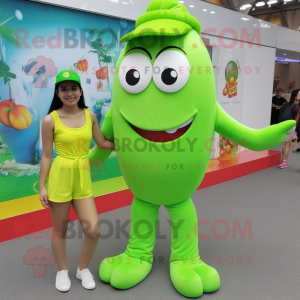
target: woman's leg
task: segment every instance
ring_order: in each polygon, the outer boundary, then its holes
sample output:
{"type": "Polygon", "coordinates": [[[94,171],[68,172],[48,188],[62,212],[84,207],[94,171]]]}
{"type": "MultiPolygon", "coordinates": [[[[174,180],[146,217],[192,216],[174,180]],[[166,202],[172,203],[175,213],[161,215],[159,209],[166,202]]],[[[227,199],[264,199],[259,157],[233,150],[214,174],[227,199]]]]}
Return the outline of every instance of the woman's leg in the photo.
{"type": "Polygon", "coordinates": [[[58,266],[58,271],[67,270],[66,257],[66,234],[68,226],[68,220],[71,201],[63,203],[59,203],[48,200],[51,202],[52,208],[50,211],[51,213],[53,228],[51,239],[51,245],[52,249],[56,262],[58,266]]]}
{"type": "Polygon", "coordinates": [[[283,154],[283,160],[284,160],[286,161],[289,155],[290,149],[290,143],[289,141],[284,143],[283,154]]]}
{"type": "Polygon", "coordinates": [[[82,249],[82,253],[80,261],[80,267],[79,265],[80,270],[87,268],[92,257],[97,247],[99,238],[100,232],[99,220],[97,210],[93,196],[85,199],[74,199],[72,202],[73,207],[80,221],[85,238],[83,242],[82,249]]]}

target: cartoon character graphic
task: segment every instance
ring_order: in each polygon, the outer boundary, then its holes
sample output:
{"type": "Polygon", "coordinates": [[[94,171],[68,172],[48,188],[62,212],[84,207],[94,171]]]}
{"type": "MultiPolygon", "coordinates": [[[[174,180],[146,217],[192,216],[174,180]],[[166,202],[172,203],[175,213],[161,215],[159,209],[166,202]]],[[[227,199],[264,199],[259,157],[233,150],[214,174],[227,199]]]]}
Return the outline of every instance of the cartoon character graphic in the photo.
{"type": "Polygon", "coordinates": [[[57,72],[57,69],[54,64],[53,60],[48,58],[48,59],[43,56],[38,56],[37,58],[33,58],[29,60],[27,64],[24,68],[24,71],[26,75],[33,75],[34,77],[34,87],[37,88],[47,88],[48,78],[48,77],[53,76],[51,77],[56,76],[57,72]]]}
{"type": "Polygon", "coordinates": [[[33,276],[36,277],[44,277],[46,276],[46,272],[47,266],[53,266],[55,263],[55,259],[52,254],[51,250],[39,246],[34,249],[30,249],[24,257],[23,260],[25,264],[34,266],[33,267],[33,276]]]}
{"type": "MultiPolygon", "coordinates": [[[[99,270],[100,279],[119,289],[127,289],[141,282],[151,272],[159,209],[162,204],[170,214],[171,237],[170,275],[173,284],[179,293],[188,297],[198,297],[205,293],[213,292],[220,287],[220,279],[218,272],[200,259],[198,245],[197,217],[195,208],[190,197],[200,184],[205,174],[205,169],[192,167],[196,164],[207,164],[211,153],[205,149],[205,143],[213,137],[215,131],[238,144],[246,137],[246,148],[259,151],[275,146],[285,139],[287,130],[293,127],[295,121],[290,121],[259,130],[248,128],[230,117],[217,103],[215,89],[215,81],[213,73],[197,74],[197,66],[212,67],[207,49],[199,38],[201,28],[199,22],[189,14],[186,8],[176,0],[152,0],[147,8],[147,12],[137,19],[136,29],[124,36],[120,42],[128,42],[121,54],[116,66],[119,72],[114,78],[112,106],[106,115],[102,130],[107,139],[115,141],[117,156],[125,181],[134,195],[131,210],[131,226],[129,243],[125,252],[115,257],[103,260],[99,270]],[[179,166],[175,169],[171,168],[175,164],[179,166]]],[[[109,152],[103,152],[97,146],[90,151],[89,157],[92,164],[99,164],[108,157],[109,152]]]]}

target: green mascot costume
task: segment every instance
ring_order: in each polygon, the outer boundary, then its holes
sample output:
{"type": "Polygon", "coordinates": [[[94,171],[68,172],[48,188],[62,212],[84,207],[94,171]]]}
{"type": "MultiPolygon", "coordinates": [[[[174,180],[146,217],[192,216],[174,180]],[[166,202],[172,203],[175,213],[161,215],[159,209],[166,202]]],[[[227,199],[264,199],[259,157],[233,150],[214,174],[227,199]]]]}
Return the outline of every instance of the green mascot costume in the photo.
{"type": "MultiPolygon", "coordinates": [[[[151,272],[158,217],[160,205],[164,205],[170,215],[171,235],[170,277],[177,291],[186,297],[198,297],[204,293],[216,291],[220,285],[220,278],[216,270],[200,260],[198,249],[197,215],[192,201],[190,197],[200,184],[205,174],[205,168],[191,168],[191,165],[207,165],[211,154],[207,149],[207,141],[211,141],[215,131],[239,144],[245,139],[247,149],[259,151],[271,148],[282,142],[286,136],[286,132],[294,126],[295,122],[290,121],[258,130],[251,129],[239,123],[229,116],[219,105],[216,99],[214,72],[197,72],[198,67],[213,70],[209,55],[205,46],[199,36],[201,29],[199,22],[189,14],[186,8],[176,0],[152,0],[147,8],[147,12],[139,17],[136,22],[136,29],[124,36],[120,42],[128,42],[120,55],[116,66],[118,71],[114,78],[112,106],[106,117],[101,130],[106,138],[115,141],[117,157],[126,183],[134,195],[131,211],[130,239],[125,253],[102,260],[99,271],[100,279],[119,289],[128,289],[142,281],[151,272]],[[175,169],[171,167],[175,164],[179,166],[175,169]]],[[[110,152],[103,152],[96,146],[90,152],[89,157],[92,165],[102,162],[109,156],[110,152]]]]}

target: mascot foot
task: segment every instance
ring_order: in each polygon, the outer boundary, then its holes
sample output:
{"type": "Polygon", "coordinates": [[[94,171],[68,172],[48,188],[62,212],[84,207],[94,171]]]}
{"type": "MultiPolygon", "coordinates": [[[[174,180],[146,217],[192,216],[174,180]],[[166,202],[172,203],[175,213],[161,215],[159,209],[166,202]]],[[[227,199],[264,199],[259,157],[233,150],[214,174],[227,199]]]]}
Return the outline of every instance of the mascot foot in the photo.
{"type": "Polygon", "coordinates": [[[117,256],[113,257],[106,258],[101,262],[99,270],[99,276],[102,281],[109,283],[114,287],[120,289],[127,289],[132,287],[136,285],[142,281],[150,272],[152,267],[151,263],[144,261],[138,258],[133,258],[124,253],[117,256]]]}
{"type": "Polygon", "coordinates": [[[198,297],[205,293],[213,292],[217,290],[220,286],[220,277],[215,269],[207,265],[203,261],[199,260],[197,261],[175,261],[170,264],[170,274],[172,282],[177,291],[181,294],[187,297],[198,297]]]}

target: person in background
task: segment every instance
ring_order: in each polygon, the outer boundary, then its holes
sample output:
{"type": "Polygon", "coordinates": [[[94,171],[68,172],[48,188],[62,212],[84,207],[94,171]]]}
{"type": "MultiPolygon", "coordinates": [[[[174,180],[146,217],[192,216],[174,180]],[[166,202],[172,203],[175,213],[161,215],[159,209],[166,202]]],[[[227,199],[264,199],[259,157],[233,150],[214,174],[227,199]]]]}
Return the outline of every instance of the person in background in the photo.
{"type": "MultiPolygon", "coordinates": [[[[300,123],[299,120],[296,125],[295,134],[296,134],[298,138],[299,139],[295,141],[294,146],[292,143],[291,147],[293,148],[292,151],[300,151],[300,138],[299,140],[300,134],[300,123]]],[[[298,120],[300,119],[300,110],[299,108],[298,116],[298,120]]],[[[299,105],[300,107],[300,104],[299,105]]]]}
{"type": "Polygon", "coordinates": [[[281,97],[283,90],[280,88],[278,88],[274,91],[276,91],[276,95],[272,97],[272,103],[271,120],[271,125],[278,124],[278,118],[280,114],[280,110],[283,105],[283,104],[287,102],[285,98],[281,97]]]}
{"type": "MultiPolygon", "coordinates": [[[[288,108],[294,104],[295,104],[292,108],[291,112],[291,116],[290,119],[296,120],[297,124],[299,120],[299,114],[298,114],[300,107],[299,108],[300,96],[300,89],[296,89],[292,91],[290,101],[287,103],[285,103],[280,111],[280,116],[282,116],[283,112],[288,108]]],[[[288,156],[289,156],[291,144],[293,144],[298,138],[296,134],[295,135],[296,124],[292,129],[287,132],[287,136],[285,140],[284,141],[282,152],[283,153],[282,158],[282,162],[280,163],[278,167],[282,169],[287,167],[288,166],[287,161],[288,156]]]]}

